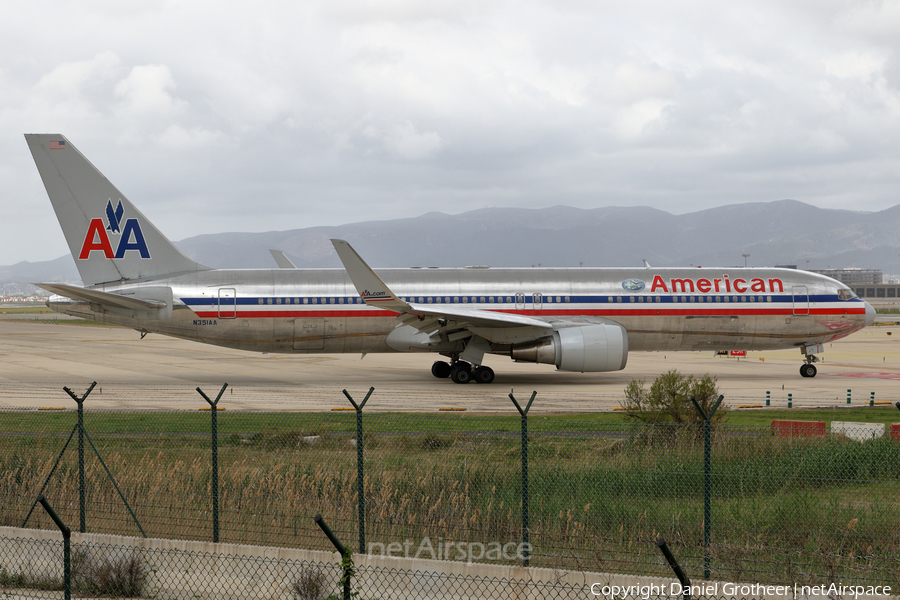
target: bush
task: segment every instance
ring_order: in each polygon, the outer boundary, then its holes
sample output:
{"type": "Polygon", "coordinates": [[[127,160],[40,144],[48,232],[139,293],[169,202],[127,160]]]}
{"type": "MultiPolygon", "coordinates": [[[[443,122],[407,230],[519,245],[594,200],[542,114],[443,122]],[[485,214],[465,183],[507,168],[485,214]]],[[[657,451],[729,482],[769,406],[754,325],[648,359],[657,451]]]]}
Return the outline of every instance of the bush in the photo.
{"type": "MultiPolygon", "coordinates": [[[[693,396],[708,415],[720,395],[716,379],[708,374],[696,380],[693,375],[684,375],[673,369],[658,376],[647,390],[645,380],[632,380],[625,388],[625,397],[620,406],[626,410],[626,418],[648,423],[656,423],[699,424],[705,421],[696,409],[691,400],[693,396]]],[[[721,421],[727,411],[723,404],[716,411],[713,417],[713,422],[721,421]]]]}

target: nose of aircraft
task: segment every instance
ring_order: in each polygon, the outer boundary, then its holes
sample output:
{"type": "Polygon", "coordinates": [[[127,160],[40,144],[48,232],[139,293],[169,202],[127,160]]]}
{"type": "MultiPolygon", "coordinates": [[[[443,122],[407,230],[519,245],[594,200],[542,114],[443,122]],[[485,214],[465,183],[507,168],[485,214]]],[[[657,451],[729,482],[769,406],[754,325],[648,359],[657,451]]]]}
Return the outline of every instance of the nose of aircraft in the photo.
{"type": "Polygon", "coordinates": [[[871,324],[875,320],[876,314],[875,310],[870,303],[864,301],[865,303],[865,311],[866,309],[865,318],[865,325],[867,326],[871,324]]]}

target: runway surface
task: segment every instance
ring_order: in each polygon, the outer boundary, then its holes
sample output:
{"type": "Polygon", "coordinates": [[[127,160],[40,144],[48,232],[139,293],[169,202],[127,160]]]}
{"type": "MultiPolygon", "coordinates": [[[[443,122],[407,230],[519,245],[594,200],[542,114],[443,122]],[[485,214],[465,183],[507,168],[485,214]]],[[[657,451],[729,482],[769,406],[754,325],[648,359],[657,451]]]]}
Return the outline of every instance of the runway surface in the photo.
{"type": "Polygon", "coordinates": [[[619,404],[624,387],[633,379],[649,380],[670,369],[699,376],[708,373],[716,377],[728,404],[764,404],[767,390],[771,392],[772,406],[786,406],[788,392],[792,394],[795,407],[846,405],[847,388],[852,389],[853,404],[859,406],[874,392],[876,401],[900,401],[900,326],[874,326],[828,346],[816,379],[800,378],[800,350],[750,352],[746,359],[714,357],[711,352],[630,353],[625,371],[609,373],[563,373],[551,366],[511,362],[508,358],[489,356],[487,362],[497,373],[493,385],[460,385],[430,375],[434,354],[369,354],[362,361],[359,355],[262,355],[204,345],[151,334],[142,340],[136,331],[120,328],[44,323],[0,318],[0,407],[75,407],[62,386],[81,394],[94,380],[99,383],[86,404],[86,409],[195,410],[207,405],[195,390],[198,385],[209,395],[215,394],[226,381],[230,385],[220,405],[228,409],[261,411],[320,410],[350,406],[341,390],[346,389],[356,398],[362,398],[371,386],[376,388],[366,411],[436,411],[442,407],[456,407],[479,412],[514,412],[508,395],[512,389],[519,400],[537,391],[533,412],[575,412],[611,410],[619,404]]]}

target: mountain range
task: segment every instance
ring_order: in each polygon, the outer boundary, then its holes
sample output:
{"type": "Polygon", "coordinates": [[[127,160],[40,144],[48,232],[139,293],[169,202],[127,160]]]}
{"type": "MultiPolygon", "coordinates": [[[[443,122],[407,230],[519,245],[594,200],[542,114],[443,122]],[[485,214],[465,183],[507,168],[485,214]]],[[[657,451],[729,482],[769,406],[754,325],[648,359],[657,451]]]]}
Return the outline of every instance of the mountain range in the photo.
{"type": "MultiPolygon", "coordinates": [[[[743,254],[750,254],[748,266],[796,265],[804,269],[859,267],[881,269],[885,274],[900,273],[900,205],[878,212],[822,209],[794,200],[737,204],[677,215],[649,207],[610,207],[587,209],[558,206],[542,209],[488,208],[452,215],[436,212],[410,218],[258,233],[235,232],[199,235],[175,243],[184,253],[198,262],[216,268],[275,268],[269,249],[280,249],[300,268],[341,267],[330,238],[347,239],[373,267],[450,266],[482,265],[501,266],[640,266],[645,258],[652,266],[744,266],[743,254]]],[[[67,255],[51,261],[22,263],[0,268],[0,290],[27,290],[29,281],[80,281],[73,258],[67,255]]]]}

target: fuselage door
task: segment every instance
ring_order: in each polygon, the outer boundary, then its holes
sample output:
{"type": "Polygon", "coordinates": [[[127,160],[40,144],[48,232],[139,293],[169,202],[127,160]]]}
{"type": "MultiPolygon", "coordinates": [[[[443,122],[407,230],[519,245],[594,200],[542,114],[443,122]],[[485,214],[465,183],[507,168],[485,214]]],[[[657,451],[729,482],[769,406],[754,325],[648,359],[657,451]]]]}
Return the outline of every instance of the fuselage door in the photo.
{"type": "Polygon", "coordinates": [[[525,308],[525,297],[524,293],[517,293],[515,297],[515,308],[520,310],[525,308]]]}
{"type": "Polygon", "coordinates": [[[218,291],[218,317],[224,319],[231,319],[236,318],[236,290],[233,288],[220,288],[218,291]]]}
{"type": "Polygon", "coordinates": [[[805,286],[795,286],[792,288],[793,300],[793,315],[809,315],[809,301],[808,288],[805,286]]]}
{"type": "Polygon", "coordinates": [[[532,297],[533,299],[533,308],[536,310],[540,310],[542,307],[542,293],[533,293],[532,297]]]}

